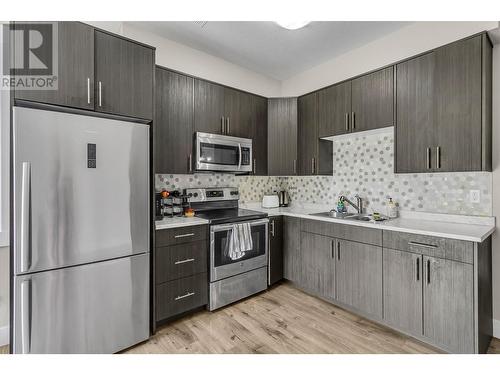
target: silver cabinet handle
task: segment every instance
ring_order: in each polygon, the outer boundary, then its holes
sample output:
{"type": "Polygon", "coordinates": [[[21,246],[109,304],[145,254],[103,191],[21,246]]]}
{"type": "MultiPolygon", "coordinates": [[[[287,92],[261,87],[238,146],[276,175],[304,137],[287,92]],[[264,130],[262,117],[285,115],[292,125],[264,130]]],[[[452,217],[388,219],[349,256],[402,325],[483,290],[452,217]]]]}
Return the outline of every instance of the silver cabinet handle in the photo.
{"type": "Polygon", "coordinates": [[[349,129],[349,113],[345,113],[345,129],[348,133],[349,129]]]}
{"type": "Polygon", "coordinates": [[[426,159],[427,169],[431,169],[431,148],[429,147],[427,147],[426,152],[426,159]]]}
{"type": "Polygon", "coordinates": [[[21,281],[20,291],[21,309],[20,313],[21,317],[21,352],[25,354],[29,353],[31,348],[31,295],[31,279],[21,281]]]}
{"type": "Polygon", "coordinates": [[[87,103],[89,104],[91,103],[90,99],[91,101],[90,94],[90,78],[87,78],[87,103]]]}
{"type": "Polygon", "coordinates": [[[271,220],[271,234],[273,238],[275,235],[275,221],[273,220],[271,220]]]}
{"type": "Polygon", "coordinates": [[[340,250],[340,241],[337,241],[337,258],[340,262],[341,253],[340,255],[341,248],[340,250]]]}
{"type": "Polygon", "coordinates": [[[355,120],[355,112],[351,112],[351,124],[352,130],[355,130],[355,125],[356,127],[355,120]]]}
{"type": "Polygon", "coordinates": [[[416,281],[419,282],[420,278],[420,256],[417,256],[416,261],[416,281]]]}
{"type": "Polygon", "coordinates": [[[193,262],[195,261],[195,258],[187,258],[189,259],[179,260],[181,261],[177,261],[173,264],[177,265],[191,262],[193,262]]]}
{"type": "Polygon", "coordinates": [[[179,296],[178,295],[175,299],[175,301],[179,300],[195,295],[195,293],[193,292],[189,292],[183,295],[179,296]]]}
{"type": "Polygon", "coordinates": [[[296,176],[297,172],[297,161],[295,158],[293,161],[293,172],[296,176]]]}
{"type": "Polygon", "coordinates": [[[23,162],[22,165],[21,200],[20,235],[20,271],[23,272],[27,271],[31,266],[31,162],[23,162]]]}
{"type": "Polygon", "coordinates": [[[242,169],[241,168],[242,156],[242,152],[241,145],[242,144],[238,143],[239,157],[238,166],[238,170],[242,169]]]}
{"type": "Polygon", "coordinates": [[[174,238],[182,238],[187,237],[194,236],[194,233],[186,233],[188,234],[183,234],[175,235],[174,238]]]}
{"type": "Polygon", "coordinates": [[[436,168],[439,169],[441,168],[441,150],[439,146],[437,146],[436,149],[436,154],[437,152],[436,159],[436,168]]]}
{"type": "Polygon", "coordinates": [[[429,258],[427,261],[427,284],[430,284],[431,279],[430,274],[431,264],[430,264],[431,262],[429,258]]]}
{"type": "Polygon", "coordinates": [[[334,241],[336,241],[332,239],[330,243],[331,257],[333,259],[335,259],[334,248],[334,241]]]}
{"type": "Polygon", "coordinates": [[[102,83],[100,80],[98,83],[99,98],[98,99],[99,107],[102,107],[102,83]]]}
{"type": "Polygon", "coordinates": [[[225,132],[225,119],[223,115],[221,118],[221,134],[224,134],[225,132]]]}
{"type": "Polygon", "coordinates": [[[226,119],[226,134],[229,135],[230,133],[230,119],[228,116],[226,119]]]}
{"type": "Polygon", "coordinates": [[[253,159],[253,173],[255,176],[256,172],[256,159],[253,159]]]}
{"type": "Polygon", "coordinates": [[[430,248],[435,249],[439,246],[431,244],[426,244],[418,242],[413,241],[409,241],[408,243],[409,245],[418,246],[426,248],[430,248]]]}
{"type": "Polygon", "coordinates": [[[314,176],[315,172],[315,165],[314,158],[315,157],[311,158],[311,172],[314,176]]]}
{"type": "Polygon", "coordinates": [[[193,171],[192,166],[192,156],[191,152],[188,156],[188,165],[189,163],[188,167],[190,173],[191,172],[193,171]]]}

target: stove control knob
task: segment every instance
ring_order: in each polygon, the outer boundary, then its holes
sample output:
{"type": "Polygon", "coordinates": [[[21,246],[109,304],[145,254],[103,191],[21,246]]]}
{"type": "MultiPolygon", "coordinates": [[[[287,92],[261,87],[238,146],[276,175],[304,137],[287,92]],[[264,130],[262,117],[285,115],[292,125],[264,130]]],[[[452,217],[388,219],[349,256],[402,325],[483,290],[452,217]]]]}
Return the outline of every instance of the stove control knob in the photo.
{"type": "Polygon", "coordinates": [[[196,191],[193,196],[196,198],[197,196],[198,198],[198,194],[196,191]]]}

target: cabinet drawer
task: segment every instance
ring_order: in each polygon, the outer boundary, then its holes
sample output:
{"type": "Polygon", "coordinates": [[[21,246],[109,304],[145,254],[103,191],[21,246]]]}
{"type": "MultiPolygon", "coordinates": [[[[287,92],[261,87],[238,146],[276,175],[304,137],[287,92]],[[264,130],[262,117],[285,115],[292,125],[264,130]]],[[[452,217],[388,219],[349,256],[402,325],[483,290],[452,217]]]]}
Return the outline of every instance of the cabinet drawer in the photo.
{"type": "Polygon", "coordinates": [[[301,231],[348,240],[381,246],[382,244],[382,230],[369,228],[360,227],[352,225],[341,224],[315,220],[301,219],[301,231]]]}
{"type": "Polygon", "coordinates": [[[160,321],[198,307],[205,306],[208,302],[208,278],[207,273],[206,273],[167,282],[156,286],[156,320],[160,321]]]}
{"type": "Polygon", "coordinates": [[[182,244],[156,248],[155,252],[156,268],[156,284],[201,273],[207,273],[207,255],[208,249],[207,240],[182,244]]]}
{"type": "Polygon", "coordinates": [[[208,238],[208,225],[199,225],[197,226],[191,226],[160,230],[156,230],[156,247],[172,245],[183,243],[205,240],[208,238]]]}
{"type": "Polygon", "coordinates": [[[392,231],[383,231],[383,247],[388,248],[412,252],[425,255],[468,263],[473,263],[473,243],[466,241],[414,234],[403,233],[392,231]]]}

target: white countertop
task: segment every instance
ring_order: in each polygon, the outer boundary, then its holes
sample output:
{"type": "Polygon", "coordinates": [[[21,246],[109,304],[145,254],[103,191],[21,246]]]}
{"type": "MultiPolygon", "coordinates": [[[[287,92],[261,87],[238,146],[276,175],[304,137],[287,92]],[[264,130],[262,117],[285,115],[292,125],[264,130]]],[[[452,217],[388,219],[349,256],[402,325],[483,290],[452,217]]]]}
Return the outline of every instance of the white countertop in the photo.
{"type": "Polygon", "coordinates": [[[329,211],[329,208],[321,205],[306,205],[287,207],[266,209],[261,207],[260,203],[250,203],[239,205],[243,208],[265,212],[270,216],[290,216],[323,221],[387,230],[455,239],[476,242],[482,242],[495,231],[495,217],[480,217],[468,216],[448,215],[407,212],[401,212],[400,218],[379,222],[367,222],[309,215],[309,214],[329,211]]]}
{"type": "Polygon", "coordinates": [[[155,230],[164,229],[168,229],[172,228],[190,226],[197,225],[208,224],[208,220],[196,217],[167,217],[162,220],[155,221],[155,230]]]}

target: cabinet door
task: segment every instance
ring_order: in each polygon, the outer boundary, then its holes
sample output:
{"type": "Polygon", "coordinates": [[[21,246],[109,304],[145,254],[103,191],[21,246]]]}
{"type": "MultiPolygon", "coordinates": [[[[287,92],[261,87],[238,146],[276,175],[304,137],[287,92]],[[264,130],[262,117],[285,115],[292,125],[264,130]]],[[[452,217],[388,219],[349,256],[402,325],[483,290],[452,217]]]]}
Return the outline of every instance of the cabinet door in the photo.
{"type": "Polygon", "coordinates": [[[224,103],[225,109],[224,113],[226,118],[226,134],[231,136],[247,138],[252,138],[254,132],[252,119],[253,115],[253,95],[234,89],[225,87],[224,90],[224,103]]]}
{"type": "Polygon", "coordinates": [[[96,103],[95,107],[97,111],[145,119],[153,119],[153,86],[154,64],[154,50],[143,45],[95,30],[95,51],[96,103]]]}
{"type": "Polygon", "coordinates": [[[433,155],[435,147],[434,102],[435,52],[431,53],[406,61],[396,66],[396,74],[397,86],[396,90],[397,116],[395,131],[395,173],[410,173],[432,171],[435,164],[435,154],[433,155]]]}
{"type": "Polygon", "coordinates": [[[388,322],[391,326],[398,328],[408,333],[420,335],[423,333],[422,328],[422,256],[418,254],[383,248],[383,290],[384,320],[388,322]]]}
{"type": "Polygon", "coordinates": [[[300,238],[301,234],[300,229],[300,220],[299,218],[284,216],[283,219],[283,250],[284,272],[284,278],[285,278],[293,282],[300,283],[300,267],[301,263],[300,254],[300,238]]]}
{"type": "Polygon", "coordinates": [[[335,268],[334,247],[335,239],[329,237],[306,232],[301,232],[301,264],[300,286],[307,290],[325,298],[331,299],[335,299],[335,268]]]}
{"type": "Polygon", "coordinates": [[[267,144],[268,140],[267,109],[267,99],[263,97],[252,95],[252,106],[251,119],[253,123],[251,126],[253,132],[252,136],[253,142],[253,170],[255,175],[267,176],[268,170],[268,151],[267,144]]]}
{"type": "Polygon", "coordinates": [[[345,304],[353,307],[359,311],[378,318],[382,318],[382,249],[381,247],[343,240],[337,240],[337,247],[336,268],[337,300],[345,304]]]}
{"type": "Polygon", "coordinates": [[[350,125],[349,121],[351,114],[351,80],[343,83],[318,91],[319,123],[319,138],[348,133],[350,130],[350,125]]]}
{"type": "Polygon", "coordinates": [[[195,131],[217,134],[223,134],[225,129],[224,116],[224,87],[213,83],[198,79],[194,79],[194,127],[195,131]]]}
{"type": "Polygon", "coordinates": [[[270,98],[268,104],[268,174],[271,176],[288,176],[297,174],[297,98],[270,98]]]}
{"type": "Polygon", "coordinates": [[[473,265],[449,260],[424,256],[424,281],[423,295],[424,305],[424,335],[440,346],[454,353],[474,353],[474,315],[473,308],[474,304],[473,285],[473,265]]]}
{"type": "Polygon", "coordinates": [[[155,173],[161,173],[184,174],[192,172],[193,117],[193,78],[189,77],[157,67],[155,72],[156,90],[156,103],[154,132],[155,148],[155,173]]]}
{"type": "Polygon", "coordinates": [[[440,171],[480,171],[482,166],[482,151],[481,147],[482,137],[482,96],[481,35],[445,46],[436,50],[435,107],[436,125],[438,132],[438,147],[435,168],[440,171]]]}
{"type": "Polygon", "coordinates": [[[393,66],[374,72],[352,80],[352,108],[353,116],[351,116],[351,131],[361,131],[392,126],[394,125],[394,77],[393,66]]]}
{"type": "Polygon", "coordinates": [[[283,216],[277,216],[275,217],[270,217],[269,230],[269,251],[268,274],[268,284],[271,285],[283,279],[283,260],[283,216]]]}
{"type": "Polygon", "coordinates": [[[298,166],[299,174],[304,175],[312,175],[316,174],[316,168],[318,149],[318,93],[312,93],[298,98],[298,166]]]}
{"type": "MultiPolygon", "coordinates": [[[[58,70],[57,78],[58,90],[32,90],[28,91],[16,90],[14,95],[16,99],[21,99],[45,103],[85,109],[94,109],[94,29],[88,25],[78,22],[57,22],[58,52],[58,70]]],[[[44,43],[41,48],[47,47],[44,43]]]]}

